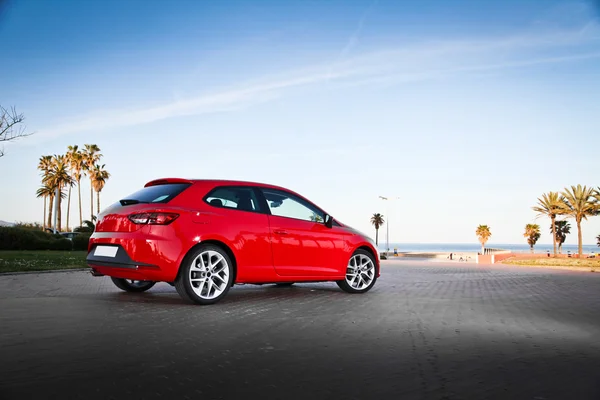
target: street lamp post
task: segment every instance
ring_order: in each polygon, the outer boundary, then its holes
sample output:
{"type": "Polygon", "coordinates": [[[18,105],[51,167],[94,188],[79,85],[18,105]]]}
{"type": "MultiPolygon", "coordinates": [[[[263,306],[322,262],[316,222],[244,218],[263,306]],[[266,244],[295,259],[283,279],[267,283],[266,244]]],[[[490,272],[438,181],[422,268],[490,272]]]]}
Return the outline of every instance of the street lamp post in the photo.
{"type": "MultiPolygon", "coordinates": [[[[389,203],[388,202],[387,210],[387,214],[386,233],[386,240],[387,250],[385,251],[389,252],[390,251],[389,244],[389,231],[390,215],[389,211],[390,211],[389,203]]],[[[386,201],[399,199],[399,197],[391,197],[381,196],[380,194],[379,198],[386,201]]]]}

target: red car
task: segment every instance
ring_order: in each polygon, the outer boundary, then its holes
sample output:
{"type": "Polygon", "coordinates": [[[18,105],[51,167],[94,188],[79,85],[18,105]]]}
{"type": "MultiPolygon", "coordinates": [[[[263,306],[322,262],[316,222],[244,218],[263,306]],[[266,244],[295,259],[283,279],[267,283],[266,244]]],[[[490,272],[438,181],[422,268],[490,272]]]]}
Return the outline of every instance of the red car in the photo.
{"type": "Polygon", "coordinates": [[[117,287],[125,291],[138,292],[147,291],[159,280],[173,285],[184,300],[199,304],[212,304],[222,299],[233,284],[266,284],[291,285],[295,282],[333,281],[344,291],[351,293],[364,293],[371,289],[380,275],[379,254],[373,241],[363,234],[343,224],[299,194],[281,187],[250,182],[169,178],[151,181],[141,189],[107,208],[99,215],[94,232],[89,241],[87,262],[94,276],[109,276],[117,287]]]}

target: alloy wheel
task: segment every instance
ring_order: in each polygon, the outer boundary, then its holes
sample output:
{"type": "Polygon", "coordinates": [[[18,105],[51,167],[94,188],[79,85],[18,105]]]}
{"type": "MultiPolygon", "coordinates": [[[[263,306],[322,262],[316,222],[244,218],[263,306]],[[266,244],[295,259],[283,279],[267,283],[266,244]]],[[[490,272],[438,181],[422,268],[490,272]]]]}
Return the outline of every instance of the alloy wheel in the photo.
{"type": "Polygon", "coordinates": [[[368,287],[372,283],[375,278],[375,266],[371,258],[363,254],[355,254],[350,259],[347,268],[345,281],[353,289],[358,290],[362,290],[368,287]]]}
{"type": "Polygon", "coordinates": [[[192,262],[189,272],[189,280],[192,289],[196,295],[203,299],[208,300],[214,299],[223,293],[227,288],[229,280],[229,269],[227,261],[220,253],[212,250],[207,250],[200,253],[192,262]]]}

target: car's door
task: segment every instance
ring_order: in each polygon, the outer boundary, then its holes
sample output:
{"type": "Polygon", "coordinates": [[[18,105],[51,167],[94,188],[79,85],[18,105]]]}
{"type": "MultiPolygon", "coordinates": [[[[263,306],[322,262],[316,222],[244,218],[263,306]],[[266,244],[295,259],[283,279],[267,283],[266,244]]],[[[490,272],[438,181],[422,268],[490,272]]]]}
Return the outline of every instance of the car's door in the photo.
{"type": "Polygon", "coordinates": [[[327,276],[338,275],[345,266],[344,254],[345,238],[346,233],[336,225],[329,229],[323,222],[324,212],[311,203],[289,192],[277,189],[261,188],[262,193],[266,201],[270,213],[269,218],[273,264],[277,273],[283,276],[327,276]]]}
{"type": "Polygon", "coordinates": [[[214,226],[213,231],[218,234],[230,244],[236,256],[238,268],[237,277],[247,282],[258,282],[271,279],[276,275],[272,264],[268,212],[263,209],[264,205],[258,200],[260,196],[254,188],[247,186],[218,186],[208,193],[203,200],[214,210],[214,214],[211,218],[211,222],[214,226]]]}

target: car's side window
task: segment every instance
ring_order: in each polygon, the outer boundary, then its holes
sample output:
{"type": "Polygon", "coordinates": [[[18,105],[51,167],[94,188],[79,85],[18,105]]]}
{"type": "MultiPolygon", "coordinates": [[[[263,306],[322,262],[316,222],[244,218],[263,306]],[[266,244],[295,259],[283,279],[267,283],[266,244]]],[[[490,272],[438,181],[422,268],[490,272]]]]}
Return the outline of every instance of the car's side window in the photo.
{"type": "Polygon", "coordinates": [[[272,215],[296,219],[308,221],[323,222],[324,218],[323,212],[311,204],[287,192],[274,189],[261,189],[265,197],[270,211],[272,215]]]}
{"type": "Polygon", "coordinates": [[[241,210],[242,211],[251,211],[260,212],[261,210],[254,188],[241,186],[238,187],[228,186],[214,188],[204,199],[205,202],[212,206],[217,207],[241,210]]]}

